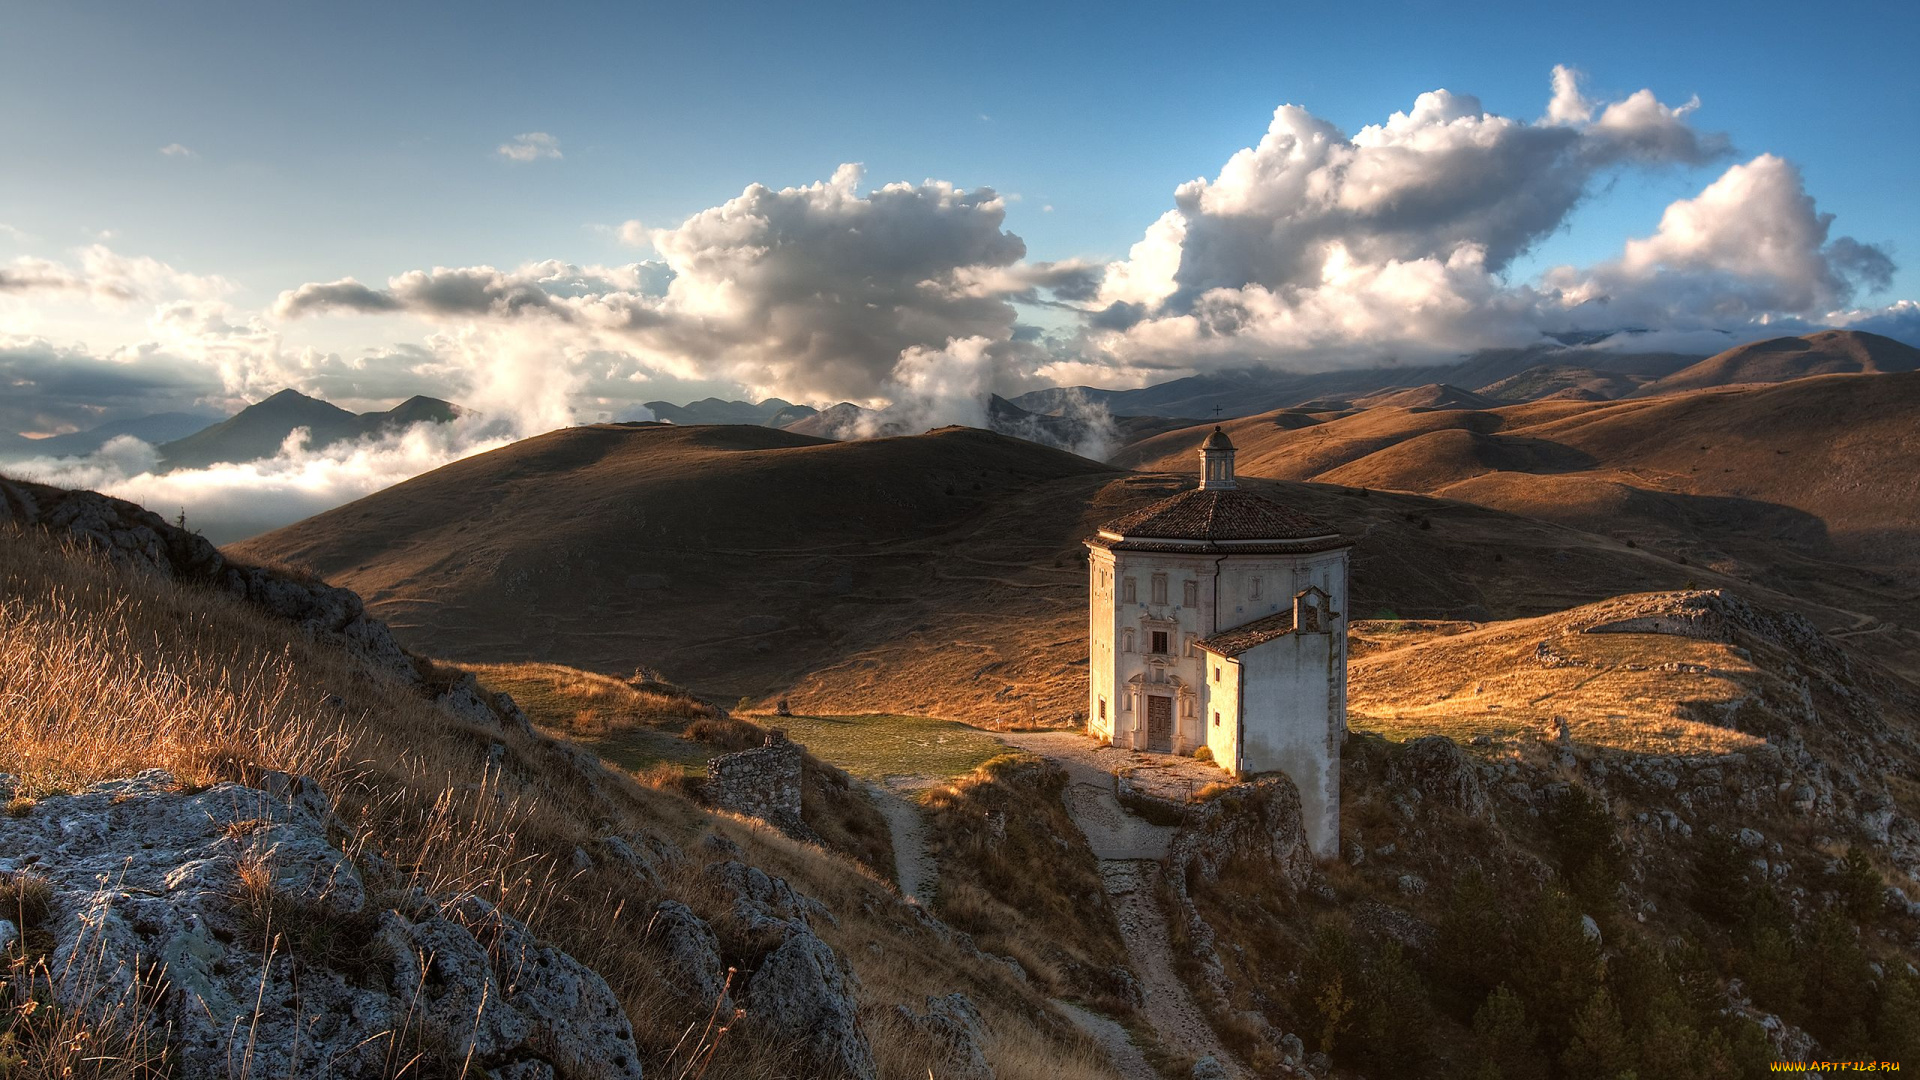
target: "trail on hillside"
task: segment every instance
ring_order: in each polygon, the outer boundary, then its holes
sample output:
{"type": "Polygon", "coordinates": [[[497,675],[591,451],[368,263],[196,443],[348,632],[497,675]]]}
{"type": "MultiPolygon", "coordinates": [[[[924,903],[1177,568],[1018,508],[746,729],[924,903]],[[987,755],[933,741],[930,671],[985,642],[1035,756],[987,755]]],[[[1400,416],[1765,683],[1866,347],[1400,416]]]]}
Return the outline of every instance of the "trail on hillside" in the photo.
{"type": "MultiPolygon", "coordinates": [[[[1001,734],[1002,741],[1052,759],[1067,770],[1071,782],[1063,796],[1072,818],[1081,829],[1100,864],[1102,879],[1143,994],[1142,1014],[1162,1040],[1196,1058],[1211,1055],[1235,1078],[1245,1074],[1225,1049],[1176,972],[1169,928],[1155,895],[1174,828],[1152,824],[1123,807],[1115,796],[1113,775],[1090,762],[1094,743],[1074,731],[1001,734]]],[[[1114,1062],[1124,1073],[1128,1066],[1116,1055],[1114,1062]]]]}
{"type": "Polygon", "coordinates": [[[895,854],[897,887],[902,897],[919,901],[923,905],[930,905],[937,876],[936,864],[928,849],[925,820],[920,808],[902,791],[887,785],[873,784],[869,786],[871,798],[888,824],[895,854]]]}

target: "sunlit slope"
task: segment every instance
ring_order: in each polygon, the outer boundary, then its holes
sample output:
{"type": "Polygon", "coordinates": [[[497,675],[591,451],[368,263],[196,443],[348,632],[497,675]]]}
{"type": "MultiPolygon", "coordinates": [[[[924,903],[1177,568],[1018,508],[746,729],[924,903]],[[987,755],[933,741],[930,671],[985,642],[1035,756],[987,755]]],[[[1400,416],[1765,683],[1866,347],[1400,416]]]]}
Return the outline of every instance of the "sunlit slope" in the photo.
{"type": "MultiPolygon", "coordinates": [[[[238,547],[356,588],[413,648],[467,661],[549,661],[623,676],[642,663],[722,702],[790,694],[794,710],[824,715],[895,713],[1005,723],[1068,723],[1084,704],[1086,573],[1081,540],[1106,521],[1189,485],[1184,477],[1126,474],[1047,448],[972,429],[855,443],[833,443],[762,428],[638,426],[572,428],[463,461],[238,547]]],[[[1256,479],[1247,483],[1330,523],[1354,539],[1354,614],[1484,618],[1539,614],[1637,589],[1719,584],[1726,579],[1614,540],[1461,502],[1256,479]]]]}

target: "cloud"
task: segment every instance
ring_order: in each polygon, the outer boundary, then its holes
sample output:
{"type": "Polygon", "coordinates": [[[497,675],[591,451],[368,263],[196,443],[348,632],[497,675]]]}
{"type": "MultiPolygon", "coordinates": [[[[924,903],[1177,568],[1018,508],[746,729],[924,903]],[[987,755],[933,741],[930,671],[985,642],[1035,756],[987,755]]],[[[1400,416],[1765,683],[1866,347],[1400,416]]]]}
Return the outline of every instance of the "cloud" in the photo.
{"type": "Polygon", "coordinates": [[[0,297],[56,296],[62,294],[118,305],[174,297],[210,298],[228,294],[236,288],[233,282],[216,275],[197,275],[179,270],[151,257],[122,255],[99,243],[79,249],[77,265],[24,255],[0,266],[0,297]]]}
{"type": "Polygon", "coordinates": [[[89,458],[8,463],[7,474],[62,486],[87,488],[134,501],[170,517],[176,508],[185,511],[188,527],[200,530],[215,543],[232,542],[318,513],[456,460],[502,446],[524,433],[477,415],[444,424],[419,423],[403,431],[310,450],[306,429],[298,429],[275,456],[250,463],[216,465],[211,468],[161,472],[154,448],[129,436],[117,437],[89,458]]]}
{"type": "Polygon", "coordinates": [[[351,280],[308,284],[281,294],[274,311],[284,319],[327,311],[405,312],[440,321],[483,320],[499,335],[514,325],[537,325],[552,351],[562,342],[597,363],[616,353],[636,372],[681,379],[719,379],[763,393],[804,400],[874,399],[906,349],[943,349],[952,341],[973,337],[1011,343],[1017,316],[1014,301],[1039,303],[1093,295],[1103,268],[1080,260],[1026,265],[1021,238],[1004,230],[1005,202],[992,189],[963,190],[945,182],[897,183],[862,191],[860,167],[843,164],[828,181],[778,190],[755,184],[730,201],[647,235],[660,260],[613,268],[542,262],[512,271],[478,267],[409,272],[376,289],[351,280]]]}
{"type": "Polygon", "coordinates": [[[1883,290],[1891,284],[1893,261],[1881,248],[1844,236],[1829,239],[1833,215],[1819,212],[1796,166],[1777,156],[1764,154],[1729,169],[1695,197],[1674,202],[1665,211],[1654,235],[1627,241],[1620,257],[1588,269],[1558,267],[1545,276],[1566,304],[1604,307],[1613,319],[1667,326],[1736,323],[1774,314],[1819,315],[1849,305],[1858,290],[1883,290]]]}
{"type": "Polygon", "coordinates": [[[1349,136],[1296,106],[1281,106],[1260,143],[1232,155],[1216,176],[1179,185],[1170,209],[1106,273],[1077,352],[1053,363],[1051,375],[1105,369],[1140,382],[1210,368],[1274,365],[1298,369],[1448,358],[1477,348],[1531,344],[1556,331],[1642,326],[1733,329],[1787,316],[1814,319],[1891,280],[1892,263],[1883,250],[1848,237],[1828,238],[1831,215],[1819,214],[1791,164],[1768,154],[1731,167],[1696,197],[1673,203],[1655,236],[1628,242],[1620,257],[1589,269],[1559,267],[1530,283],[1510,283],[1506,276],[1515,259],[1556,229],[1603,178],[1619,170],[1701,165],[1727,153],[1727,139],[1692,127],[1697,101],[1669,107],[1645,89],[1609,103],[1587,98],[1577,72],[1558,66],[1544,117],[1529,123],[1487,113],[1473,97],[1440,90],[1420,95],[1411,109],[1349,136]]]}
{"type": "Polygon", "coordinates": [[[559,140],[553,135],[543,132],[530,132],[520,134],[496,148],[496,153],[507,160],[520,163],[527,163],[543,159],[562,159],[562,154],[559,148],[559,140]]]}
{"type": "Polygon", "coordinates": [[[192,158],[198,156],[196,152],[176,141],[159,148],[158,153],[163,156],[179,158],[192,158]]]}
{"type": "Polygon", "coordinates": [[[108,419],[189,408],[220,389],[219,379],[198,363],[155,350],[127,349],[108,356],[96,356],[81,346],[56,344],[40,337],[0,336],[0,385],[7,389],[0,397],[0,431],[57,433],[91,427],[108,419]]]}
{"type": "Polygon", "coordinates": [[[647,247],[651,245],[650,231],[638,219],[630,219],[620,224],[615,231],[617,237],[621,243],[635,247],[647,247]]]}

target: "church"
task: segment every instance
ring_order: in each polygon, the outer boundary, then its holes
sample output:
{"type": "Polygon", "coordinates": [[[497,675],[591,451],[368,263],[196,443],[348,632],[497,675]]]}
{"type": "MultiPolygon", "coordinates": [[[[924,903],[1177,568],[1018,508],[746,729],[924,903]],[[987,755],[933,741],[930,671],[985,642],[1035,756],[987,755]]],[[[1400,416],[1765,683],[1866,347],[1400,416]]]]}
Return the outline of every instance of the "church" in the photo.
{"type": "Polygon", "coordinates": [[[1085,542],[1090,552],[1090,642],[1089,733],[1122,748],[1190,756],[1204,745],[1218,765],[1236,777],[1276,771],[1287,774],[1299,789],[1308,840],[1317,856],[1338,854],[1339,754],[1346,728],[1348,542],[1331,526],[1237,486],[1234,471],[1235,447],[1217,425],[1201,447],[1201,485],[1107,523],[1085,542]]]}

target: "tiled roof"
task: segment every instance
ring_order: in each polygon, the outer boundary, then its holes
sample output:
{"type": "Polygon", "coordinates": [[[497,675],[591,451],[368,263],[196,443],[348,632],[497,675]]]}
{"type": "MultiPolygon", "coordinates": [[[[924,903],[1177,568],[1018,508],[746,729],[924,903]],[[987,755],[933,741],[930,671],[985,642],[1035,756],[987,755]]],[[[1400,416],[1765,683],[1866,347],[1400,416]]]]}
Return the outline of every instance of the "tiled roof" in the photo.
{"type": "Polygon", "coordinates": [[[1201,541],[1298,540],[1338,535],[1336,529],[1305,514],[1286,508],[1250,491],[1235,488],[1217,489],[1202,488],[1183,492],[1106,523],[1100,530],[1126,538],[1201,541]]]}
{"type": "Polygon", "coordinates": [[[1294,626],[1294,611],[1288,609],[1204,639],[1198,643],[1202,649],[1227,657],[1234,657],[1264,643],[1293,632],[1294,626]]]}

